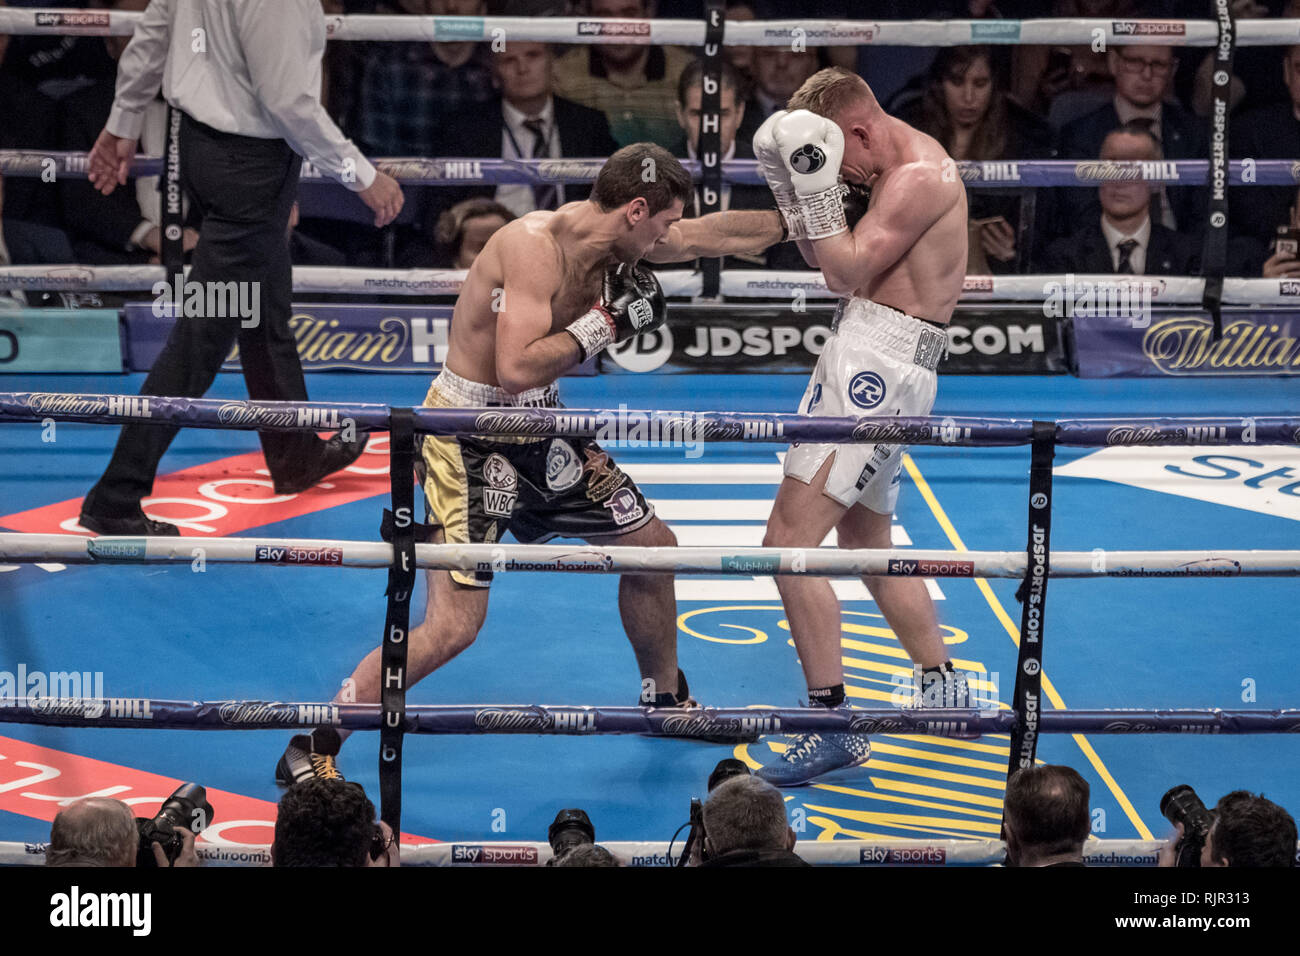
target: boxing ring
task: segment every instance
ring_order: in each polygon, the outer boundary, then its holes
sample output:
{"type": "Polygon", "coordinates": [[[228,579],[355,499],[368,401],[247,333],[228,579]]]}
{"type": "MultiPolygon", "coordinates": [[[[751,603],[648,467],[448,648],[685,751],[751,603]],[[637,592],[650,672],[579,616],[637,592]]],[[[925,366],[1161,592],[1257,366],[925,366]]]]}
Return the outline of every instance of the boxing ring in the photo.
{"type": "MultiPolygon", "coordinates": [[[[120,755],[150,747],[147,739],[190,740],[190,730],[275,730],[283,735],[316,722],[383,734],[381,749],[407,737],[397,776],[353,771],[369,741],[364,735],[344,752],[345,774],[387,801],[405,773],[408,820],[430,830],[430,819],[414,808],[415,796],[437,801],[446,788],[472,824],[432,823],[443,842],[403,835],[403,862],[428,865],[544,864],[547,846],[514,834],[545,832],[536,822],[561,806],[590,806],[603,797],[551,780],[551,793],[526,811],[526,827],[499,793],[470,790],[418,766],[425,741],[494,739],[482,743],[511,750],[506,764],[466,756],[455,777],[475,773],[522,783],[530,761],[585,760],[592,779],[610,782],[609,814],[652,791],[646,780],[667,751],[690,767],[691,786],[671,776],[682,820],[689,796],[702,791],[708,764],[732,754],[754,767],[779,752],[783,734],[848,730],[881,738],[867,767],[834,776],[793,797],[799,853],[812,863],[978,865],[999,862],[1000,782],[1026,733],[1066,736],[1080,756],[1051,760],[1088,766],[1114,821],[1086,849],[1093,865],[1154,865],[1158,842],[1088,737],[1122,741],[1133,735],[1165,735],[1165,744],[1186,755],[1181,741],[1217,747],[1224,736],[1259,759],[1293,745],[1271,735],[1300,733],[1293,689],[1268,684],[1270,666],[1284,673],[1295,655],[1289,649],[1264,652],[1259,645],[1280,633],[1300,557],[1284,518],[1270,517],[1269,506],[1243,507],[1230,533],[1255,536],[1267,546],[1140,548],[1130,543],[1146,514],[1171,508],[1181,524],[1159,530],[1162,544],[1180,529],[1223,529],[1214,497],[1170,496],[1136,480],[1113,479],[1121,504],[1105,515],[1078,501],[1056,502],[1053,457],[1065,488],[1094,487],[1099,471],[1076,470],[1098,449],[1115,452],[1184,449],[1224,461],[1256,461],[1261,474],[1272,462],[1263,451],[1300,445],[1300,415],[1293,394],[1272,383],[1204,385],[1203,395],[1182,380],[1172,391],[1181,410],[1205,405],[1202,414],[1128,414],[1134,403],[1160,403],[1152,391],[1061,383],[972,383],[966,389],[944,381],[940,401],[959,403],[928,419],[803,419],[770,408],[795,408],[799,377],[753,388],[675,377],[671,386],[604,377],[562,383],[571,410],[432,410],[356,402],[355,377],[335,376],[325,387],[343,393],[339,401],[286,404],[151,396],[142,405],[96,387],[117,383],[92,376],[52,389],[47,377],[0,394],[0,440],[23,477],[17,484],[0,477],[17,509],[0,526],[0,581],[20,581],[5,600],[11,613],[35,601],[40,627],[25,619],[20,644],[54,626],[62,636],[77,626],[57,623],[60,613],[85,624],[87,612],[71,608],[93,589],[109,622],[117,605],[138,611],[164,593],[185,593],[171,623],[186,633],[162,643],[199,675],[202,662],[188,642],[196,636],[206,653],[224,653],[272,688],[257,696],[172,699],[188,685],[159,663],[139,683],[167,688],[157,694],[114,680],[124,693],[26,699],[21,695],[0,705],[0,722],[25,736],[2,742],[0,795],[23,795],[48,818],[59,804],[89,791],[42,793],[49,750],[87,748],[120,733],[123,741],[105,748],[120,755]],[[378,533],[380,509],[368,499],[388,494],[390,518],[414,500],[409,482],[403,491],[393,475],[409,474],[410,443],[388,441],[389,434],[525,434],[547,438],[625,434],[628,415],[655,425],[661,446],[651,441],[611,449],[638,483],[664,487],[655,503],[685,544],[673,549],[595,548],[581,545],[425,545],[389,523],[378,533]],[[927,578],[933,597],[969,581],[1019,653],[1014,664],[998,659],[1001,676],[966,656],[982,706],[973,710],[906,711],[897,702],[911,692],[896,641],[852,581],[836,581],[846,612],[846,675],[853,710],[832,713],[752,702],[794,697],[800,685],[770,578],[776,574],[907,574],[927,578]],[[500,571],[488,627],[474,648],[411,692],[429,694],[429,684],[449,703],[334,704],[305,692],[356,656],[333,647],[303,676],[302,626],[266,609],[274,623],[247,636],[223,633],[222,613],[261,615],[268,597],[300,586],[331,614],[320,613],[311,626],[329,631],[339,598],[356,604],[347,625],[374,618],[383,590],[343,590],[344,568],[393,572],[404,554],[418,567],[500,571]],[[743,543],[711,545],[705,542],[720,527],[724,538],[743,523],[748,535],[774,491],[780,449],[791,441],[896,441],[914,446],[905,471],[917,493],[905,493],[890,552],[753,548],[743,543]],[[128,421],[174,422],[196,431],[182,433],[175,454],[208,471],[198,475],[208,513],[186,511],[195,499],[158,494],[146,504],[155,518],[180,519],[183,538],[89,538],[30,485],[63,439],[21,448],[10,432],[32,438],[53,426],[80,436],[128,421]],[[708,649],[776,651],[743,667],[739,686],[730,686],[731,660],[685,653],[702,711],[543,703],[466,704],[501,699],[492,691],[500,677],[529,700],[609,698],[632,686],[606,592],[602,617],[572,611],[608,576],[630,570],[678,575],[679,643],[684,633],[708,649]],[[1174,708],[1183,658],[1161,661],[1169,669],[1153,672],[1151,659],[1127,644],[1146,629],[1158,630],[1197,589],[1244,590],[1240,611],[1251,647],[1251,695],[1230,685],[1241,701],[1269,705],[1174,708]],[[1062,672],[1089,651],[1076,645],[1046,647],[1059,628],[1077,638],[1070,617],[1107,621],[1105,608],[1074,603],[1112,578],[1163,577],[1147,587],[1179,596],[1149,620],[1133,619],[1134,605],[1116,600],[1116,617],[1129,625],[1098,637],[1099,652],[1124,667],[1126,653],[1143,662],[1145,677],[1163,673],[1157,692],[1137,691],[1142,706],[1093,706],[1110,702],[1111,688],[1080,690],[1087,710],[1064,706],[1045,672],[1060,652],[1062,672]],[[227,439],[208,437],[257,429],[314,430],[349,422],[372,433],[369,454],[325,489],[278,502],[246,455],[211,465],[215,449],[231,450],[227,439]],[[1004,502],[986,507],[984,537],[992,527],[1014,528],[1027,547],[1012,550],[968,550],[920,466],[939,468],[954,486],[944,491],[971,521],[984,492],[998,492],[1004,502]],[[1019,583],[1027,596],[1052,579],[1053,603],[1035,621],[1041,652],[1020,641],[1021,631],[1006,610],[1019,583]],[[558,660],[544,667],[519,634],[518,615],[532,613],[536,630],[557,631],[569,611],[577,634],[548,652],[558,660]],[[685,439],[706,445],[698,479],[685,463],[661,464],[685,439]],[[597,695],[560,671],[593,648],[597,695]],[[1058,539],[1075,545],[1034,551],[1035,524],[1056,514],[1058,539]],[[639,397],[647,409],[668,399],[715,412],[630,411],[612,404],[639,397]],[[968,465],[965,449],[984,449],[999,476],[979,485],[980,464],[968,465]],[[229,514],[266,510],[274,519],[243,518],[233,535],[219,533],[229,514]],[[1089,418],[1051,410],[1060,401],[1099,406],[1089,418]],[[120,575],[140,596],[89,582],[120,575]],[[735,736],[726,749],[688,742],[691,738],[735,736]],[[210,589],[212,577],[241,583],[224,598],[210,589]],[[242,531],[284,525],[285,536],[243,537],[242,531]],[[581,752],[559,738],[608,735],[612,740],[577,742],[581,752]],[[515,672],[511,652],[522,651],[532,672],[515,672]],[[777,662],[779,681],[762,681],[754,675],[777,662]],[[542,579],[513,599],[516,578],[542,579]],[[487,658],[487,643],[508,645],[505,658],[487,658]],[[619,747],[608,766],[590,748],[619,747]],[[1037,418],[1007,417],[1006,411],[1033,407],[1037,418]],[[1041,699],[1018,676],[1041,678],[1041,699]],[[266,575],[264,566],[297,568],[293,575],[266,575]],[[329,537],[339,519],[354,537],[329,537]],[[1037,467],[1024,494],[1026,458],[1037,467]],[[710,508],[724,511],[721,522],[705,523],[710,508]],[[1133,839],[1105,835],[1131,826],[1133,839]],[[70,577],[90,565],[114,566],[70,577]],[[55,608],[41,591],[56,588],[55,608]]],[[[959,163],[969,187],[1088,186],[1112,177],[1180,184],[1207,182],[1214,167],[1209,163],[959,163]]],[[[1129,293],[1135,290],[1159,309],[1202,305],[1216,281],[1193,277],[1117,280],[1114,277],[968,276],[963,302],[1043,302],[1046,284],[1129,293]]],[[[965,22],[727,24],[727,42],[782,44],[801,29],[811,42],[916,45],[972,42],[974,25],[965,22]]],[[[405,184],[590,182],[601,161],[380,160],[377,165],[405,184]]],[[[295,294],[454,295],[465,273],[445,270],[390,271],[295,268],[295,294]]],[[[0,286],[30,290],[147,290],[167,277],[166,267],[47,267],[0,268],[0,286]]],[[[200,843],[200,855],[214,863],[266,862],[265,826],[247,824],[260,810],[214,794],[218,823],[200,843]]],[[[736,299],[830,297],[818,273],[723,272],[717,277],[721,295],[736,299]]],[[[399,40],[448,35],[457,18],[329,17],[332,39],[399,40]]],[[[1233,312],[1295,301],[1287,281],[1220,277],[1218,290],[1229,332],[1233,312]]],[[[488,40],[496,28],[519,40],[603,42],[578,27],[589,20],[486,18],[477,25],[488,40]]],[[[1085,42],[1098,23],[1111,21],[1025,21],[1003,42],[1085,42]]],[[[0,152],[0,173],[36,175],[52,160],[61,175],[84,175],[84,158],[71,154],[0,152]]],[[[604,839],[610,828],[596,815],[599,842],[635,865],[665,865],[674,852],[666,841],[604,839]]],[[[1231,183],[1296,184],[1300,165],[1285,160],[1226,166],[1231,183]]],[[[1219,35],[1211,22],[1187,21],[1182,33],[1114,34],[1112,41],[1212,45],[1219,35]]],[[[1276,43],[1300,30],[1300,21],[1241,22],[1236,43],[1276,43]]],[[[700,44],[705,25],[653,20],[645,42],[700,44]]],[[[710,293],[708,275],[681,271],[660,273],[665,292],[675,299],[710,293]]],[[[99,20],[46,25],[64,31],[129,34],[135,17],[97,12],[99,20]]],[[[161,784],[155,773],[131,788],[89,771],[97,793],[118,788],[128,802],[148,804],[161,784]]],[[[29,837],[0,844],[0,864],[41,863],[44,847],[29,837]]],[[[230,746],[234,760],[265,762],[266,792],[280,742],[230,746]]],[[[948,604],[939,605],[949,644],[969,646],[984,637],[949,620],[948,604]]],[[[32,11],[0,9],[0,31],[34,32],[32,11]]],[[[760,182],[753,162],[722,164],[729,181],[760,182]]],[[[1297,783],[1292,759],[1268,783],[1294,795],[1297,783]]],[[[93,635],[70,638],[88,660],[106,653],[93,635]]],[[[206,740],[229,737],[194,735],[193,743],[171,745],[202,762],[206,740]]],[[[1224,688],[1202,682],[1197,692],[1224,703],[1224,688]]],[[[159,160],[140,159],[135,175],[158,173],[159,160]]],[[[1207,629],[1220,619],[1210,608],[1197,609],[1207,629]]],[[[76,468],[94,471],[81,452],[70,452],[76,468]]],[[[1169,777],[1149,786],[1164,789],[1180,781],[1169,777]]],[[[16,828],[0,826],[0,837],[17,836],[16,828]]],[[[1215,750],[1218,759],[1234,759],[1230,749],[1215,750]]]]}

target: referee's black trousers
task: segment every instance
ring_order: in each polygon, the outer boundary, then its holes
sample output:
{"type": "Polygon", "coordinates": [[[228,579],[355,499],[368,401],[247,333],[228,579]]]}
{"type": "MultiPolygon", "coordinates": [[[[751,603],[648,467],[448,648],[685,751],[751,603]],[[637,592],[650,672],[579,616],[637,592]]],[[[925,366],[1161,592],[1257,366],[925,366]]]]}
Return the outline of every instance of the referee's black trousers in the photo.
{"type": "MultiPolygon", "coordinates": [[[[260,319],[256,327],[244,328],[240,316],[183,316],[177,319],[141,390],[142,395],[200,397],[206,393],[236,340],[249,398],[256,400],[306,401],[307,392],[294,337],[290,328],[292,273],[287,234],[288,221],[297,191],[301,160],[284,141],[245,137],[217,131],[182,114],[181,157],[182,176],[191,201],[201,214],[200,238],[195,248],[188,283],[258,282],[260,319]]],[[[150,494],[160,460],[180,428],[174,425],[132,424],[124,426],[105,474],[85,498],[83,512],[102,517],[129,517],[139,514],[141,499],[150,494]]],[[[258,432],[272,478],[287,478],[308,471],[323,452],[324,443],[311,433],[258,432]]]]}

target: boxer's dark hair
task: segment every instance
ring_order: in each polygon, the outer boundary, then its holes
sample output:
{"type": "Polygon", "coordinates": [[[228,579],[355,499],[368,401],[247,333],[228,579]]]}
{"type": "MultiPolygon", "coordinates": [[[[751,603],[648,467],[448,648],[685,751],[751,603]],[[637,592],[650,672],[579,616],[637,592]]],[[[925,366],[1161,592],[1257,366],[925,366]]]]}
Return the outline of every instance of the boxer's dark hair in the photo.
{"type": "Polygon", "coordinates": [[[645,198],[651,217],[668,208],[674,200],[690,201],[692,185],[691,176],[671,153],[656,144],[643,142],[631,144],[614,152],[605,163],[596,177],[590,198],[605,212],[614,210],[637,198],[645,198]]]}

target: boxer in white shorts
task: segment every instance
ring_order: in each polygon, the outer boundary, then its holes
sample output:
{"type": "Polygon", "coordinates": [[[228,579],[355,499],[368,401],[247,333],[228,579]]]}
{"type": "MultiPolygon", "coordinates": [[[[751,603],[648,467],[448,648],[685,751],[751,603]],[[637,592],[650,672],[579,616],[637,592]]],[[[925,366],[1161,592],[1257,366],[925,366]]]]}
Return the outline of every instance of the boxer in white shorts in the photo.
{"type": "MultiPolygon", "coordinates": [[[[936,395],[935,369],[946,348],[946,325],[961,293],[967,258],[967,211],[964,187],[952,160],[935,140],[883,112],[867,84],[856,75],[834,67],[815,74],[756,132],[753,151],[808,264],[822,270],[828,289],[842,296],[835,329],[822,354],[799,410],[803,414],[837,416],[928,415],[936,395]],[[846,206],[855,202],[844,184],[870,188],[870,197],[856,224],[846,221],[846,206]]],[[[842,548],[888,548],[904,447],[887,444],[793,445],[763,543],[770,547],[817,548],[834,528],[842,548]]],[[[917,693],[910,707],[971,707],[966,675],[952,667],[924,580],[909,577],[869,576],[862,578],[890,626],[914,662],[917,693]]],[[[812,702],[834,708],[845,704],[839,603],[827,578],[795,575],[776,578],[812,702]]],[[[871,750],[864,735],[804,733],[791,739],[783,756],[757,773],[776,785],[801,785],[829,771],[866,762],[871,750]]]]}

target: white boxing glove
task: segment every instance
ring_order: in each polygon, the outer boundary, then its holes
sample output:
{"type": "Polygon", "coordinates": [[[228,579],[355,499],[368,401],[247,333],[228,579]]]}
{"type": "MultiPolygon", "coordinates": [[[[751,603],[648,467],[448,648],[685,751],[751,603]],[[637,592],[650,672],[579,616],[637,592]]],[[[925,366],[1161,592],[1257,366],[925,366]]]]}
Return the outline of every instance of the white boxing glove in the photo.
{"type": "Polygon", "coordinates": [[[836,122],[806,110],[789,111],[777,122],[772,132],[791,183],[794,188],[809,239],[825,238],[848,230],[843,208],[844,187],[838,181],[844,152],[844,135],[836,122]]]}
{"type": "Polygon", "coordinates": [[[777,110],[757,130],[753,139],[753,150],[761,172],[775,198],[777,206],[785,224],[789,239],[794,240],[806,238],[806,231],[794,187],[791,182],[790,175],[773,134],[776,125],[788,112],[784,110],[777,110]]]}

